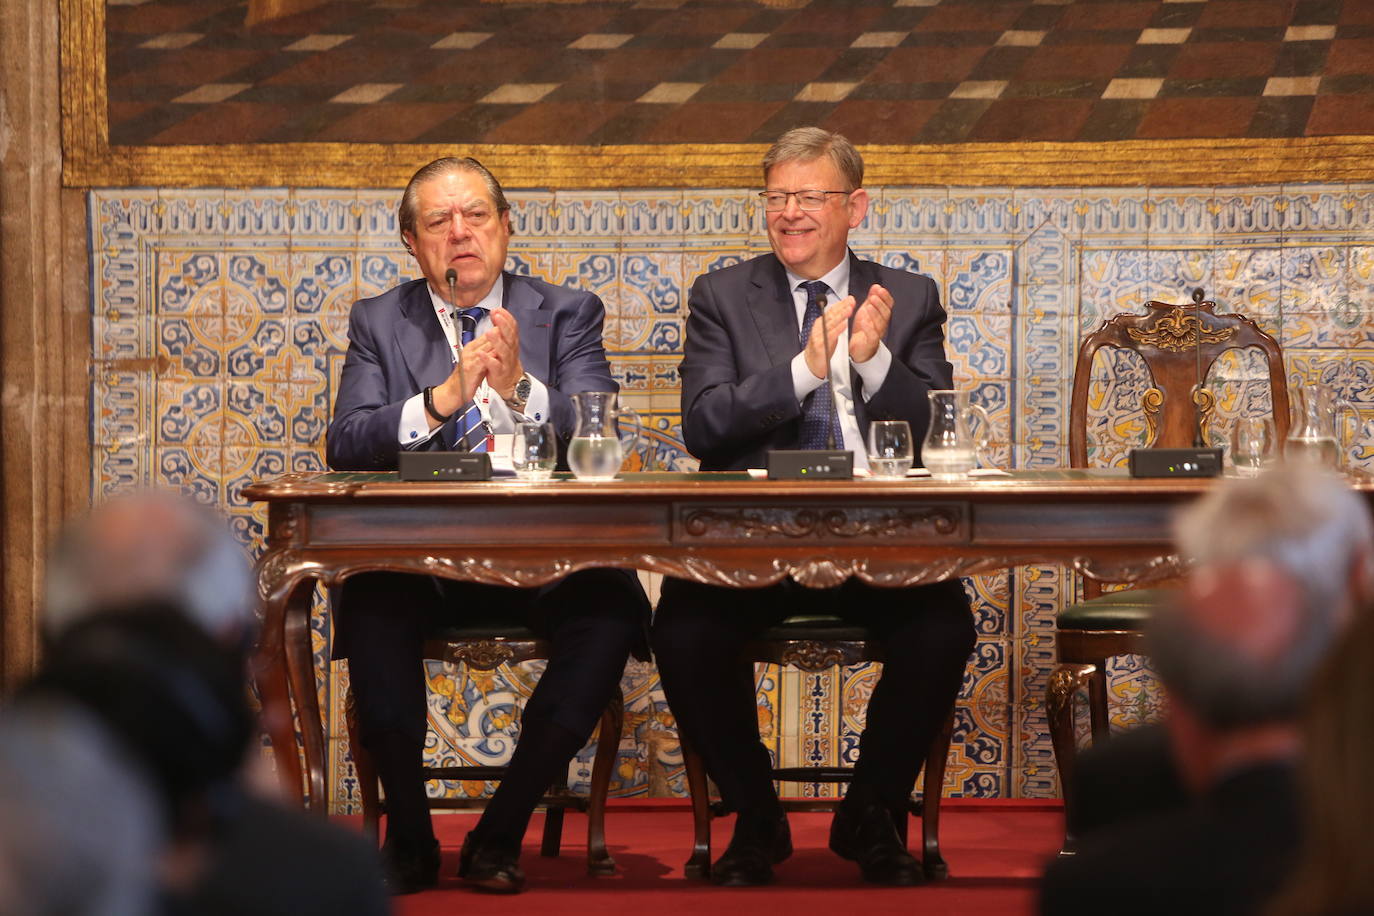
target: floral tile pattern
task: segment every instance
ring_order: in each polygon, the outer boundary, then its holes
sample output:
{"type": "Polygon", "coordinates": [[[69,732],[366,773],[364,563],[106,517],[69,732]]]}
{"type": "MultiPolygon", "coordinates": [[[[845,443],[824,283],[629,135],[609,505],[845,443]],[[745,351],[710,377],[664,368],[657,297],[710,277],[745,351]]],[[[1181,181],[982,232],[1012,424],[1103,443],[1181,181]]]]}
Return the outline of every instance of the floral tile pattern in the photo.
{"type": "MultiPolygon", "coordinates": [[[[1198,285],[1225,310],[1249,314],[1284,343],[1289,383],[1334,385],[1355,407],[1360,421],[1347,452],[1354,463],[1374,464],[1374,186],[1312,186],[1202,189],[957,191],[923,188],[883,188],[853,241],[859,255],[931,275],[948,310],[947,347],[959,387],[970,390],[993,420],[987,460],[1008,467],[1053,467],[1066,463],[1068,396],[1078,342],[1103,319],[1152,299],[1185,302],[1198,285]]],[[[395,190],[132,190],[91,192],[93,375],[93,499],[154,482],[179,487],[224,511],[247,546],[261,548],[266,514],[240,496],[246,482],[286,472],[323,469],[323,441],[345,349],[350,304],[418,274],[395,234],[395,190]]],[[[630,467],[692,468],[681,439],[678,370],[693,278],[768,249],[756,203],[740,191],[512,191],[515,225],[508,268],[596,292],[607,305],[606,341],[614,373],[645,425],[630,467]]],[[[1044,797],[1058,792],[1042,698],[1054,655],[1054,611],[1076,591],[1075,577],[1056,567],[1022,567],[967,580],[980,637],[960,695],[946,791],[962,795],[1044,797]]],[[[860,666],[817,674],[759,668],[759,715],[766,742],[782,762],[854,759],[877,668],[860,666]]],[[[428,667],[432,757],[497,763],[509,752],[538,664],[481,675],[434,663],[428,667]]],[[[685,794],[680,748],[652,663],[631,662],[623,680],[628,712],[612,791],[621,796],[685,794]]],[[[1114,465],[1143,434],[1140,398],[1146,375],[1125,356],[1103,354],[1093,369],[1091,428],[1095,460],[1114,465]]],[[[315,627],[322,705],[329,715],[331,790],[340,809],[357,804],[357,788],[342,727],[347,666],[327,666],[328,626],[322,597],[315,627]]],[[[1234,417],[1267,410],[1268,392],[1256,354],[1238,354],[1211,367],[1219,431],[1234,417]]],[[[1155,715],[1159,695],[1144,660],[1128,657],[1111,671],[1112,722],[1123,727],[1155,715]]],[[[574,784],[588,780],[593,748],[588,747],[569,771],[574,784]]],[[[484,784],[450,784],[434,791],[481,794],[484,784]]],[[[796,794],[826,793],[826,786],[788,786],[796,794]]]]}

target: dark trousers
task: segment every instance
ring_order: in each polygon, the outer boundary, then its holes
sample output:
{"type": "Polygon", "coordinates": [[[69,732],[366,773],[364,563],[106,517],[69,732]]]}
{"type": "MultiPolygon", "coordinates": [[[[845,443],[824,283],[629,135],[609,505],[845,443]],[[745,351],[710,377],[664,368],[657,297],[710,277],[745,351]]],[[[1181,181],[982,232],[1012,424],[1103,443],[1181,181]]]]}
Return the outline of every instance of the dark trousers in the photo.
{"type": "Polygon", "coordinates": [[[759,739],[753,664],[738,651],[744,641],[788,616],[811,613],[830,614],[865,627],[881,642],[887,661],[870,699],[850,796],[863,796],[902,811],[933,739],[954,705],[976,636],[967,598],[958,580],[911,588],[883,589],[852,580],[832,589],[812,590],[789,581],[762,589],[732,589],[666,578],[655,617],[652,640],[661,681],[681,734],[701,755],[726,804],[740,812],[769,812],[777,808],[768,752],[759,739]]]}
{"type": "MultiPolygon", "coordinates": [[[[424,639],[433,626],[446,620],[459,622],[478,613],[487,619],[500,614],[523,622],[552,642],[551,656],[523,712],[519,745],[543,749],[562,760],[534,761],[553,775],[566,765],[592,731],[618,683],[631,650],[643,643],[648,603],[635,575],[622,570],[595,569],[577,572],[554,584],[528,589],[491,586],[396,573],[367,573],[347,579],[335,598],[336,657],[347,657],[361,744],[371,752],[388,799],[388,840],[424,842],[431,834],[421,772],[422,751],[427,731],[426,689],[421,657],[424,639]]],[[[509,786],[503,780],[488,812],[509,786]]],[[[542,793],[549,779],[535,788],[542,793]]]]}

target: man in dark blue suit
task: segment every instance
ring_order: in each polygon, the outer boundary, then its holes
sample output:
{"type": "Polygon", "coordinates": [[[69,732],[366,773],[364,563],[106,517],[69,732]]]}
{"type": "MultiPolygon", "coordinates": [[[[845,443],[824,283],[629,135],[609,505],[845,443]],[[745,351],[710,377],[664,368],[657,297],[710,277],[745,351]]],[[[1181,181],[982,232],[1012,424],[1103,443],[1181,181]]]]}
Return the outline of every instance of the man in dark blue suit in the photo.
{"type": "MultiPolygon", "coordinates": [[[[872,419],[907,419],[918,444],[929,420],[927,390],[952,388],[952,368],[943,353],[943,311],[931,279],[858,259],[847,247],[848,232],[862,223],[868,204],[860,155],[844,137],[815,128],[799,128],[782,136],[764,157],[764,200],[772,254],[706,274],[692,286],[681,375],[685,445],[707,471],[762,467],[769,449],[826,448],[831,435],[863,467],[865,430],[872,419]],[[838,378],[833,402],[824,380],[829,367],[838,378]]],[[[772,866],[792,853],[788,826],[770,777],[770,757],[758,736],[753,665],[731,649],[790,614],[834,614],[868,627],[885,652],[884,673],[870,700],[854,779],[831,827],[830,848],[857,862],[866,881],[901,886],[921,880],[921,866],[900,843],[897,830],[925,754],[955,701],[975,638],[968,600],[958,580],[911,588],[882,589],[853,580],[831,589],[807,589],[790,580],[753,592],[667,578],[655,619],[653,642],[661,678],[682,735],[700,752],[726,803],[738,813],[732,842],[710,873],[719,885],[753,885],[772,880],[772,866]]]]}
{"type": "MultiPolygon", "coordinates": [[[[564,442],[573,432],[572,392],[617,390],[602,344],[603,303],[590,294],[503,272],[510,232],[509,206],[496,178],[474,159],[444,158],[424,166],[411,178],[397,211],[401,237],[425,276],[353,305],[348,348],[328,438],[328,465],[339,470],[395,470],[401,449],[487,449],[494,434],[512,431],[518,419],[551,421],[564,442]]],[[[486,890],[518,892],[524,881],[517,859],[528,819],[543,793],[584,744],[618,682],[631,649],[642,642],[648,604],[634,574],[619,570],[587,570],[540,588],[507,588],[393,573],[367,573],[346,580],[335,599],[335,657],[348,657],[361,742],[374,758],[387,799],[386,858],[393,890],[401,894],[434,885],[440,849],[433,833],[422,775],[422,753],[427,727],[421,652],[425,633],[435,622],[473,607],[522,618],[553,641],[552,657],[523,713],[521,735],[506,775],[462,849],[459,876],[486,890]]]]}

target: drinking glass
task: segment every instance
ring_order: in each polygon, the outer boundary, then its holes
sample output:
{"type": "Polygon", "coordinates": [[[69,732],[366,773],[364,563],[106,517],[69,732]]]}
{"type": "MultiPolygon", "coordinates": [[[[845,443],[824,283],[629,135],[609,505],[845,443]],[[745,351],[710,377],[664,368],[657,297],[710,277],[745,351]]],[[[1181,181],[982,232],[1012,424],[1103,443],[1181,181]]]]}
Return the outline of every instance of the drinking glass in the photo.
{"type": "Polygon", "coordinates": [[[913,442],[909,424],[903,420],[879,420],[870,423],[868,435],[867,454],[870,472],[874,478],[892,479],[905,477],[913,462],[913,442]]]}
{"type": "Polygon", "coordinates": [[[1242,476],[1255,476],[1274,459],[1276,444],[1276,432],[1272,418],[1265,416],[1239,417],[1232,430],[1231,451],[1232,462],[1236,473],[1242,476]]]}
{"type": "Polygon", "coordinates": [[[520,479],[535,480],[547,479],[551,477],[557,461],[557,442],[552,423],[546,422],[523,421],[516,424],[511,449],[512,466],[520,479]]]}

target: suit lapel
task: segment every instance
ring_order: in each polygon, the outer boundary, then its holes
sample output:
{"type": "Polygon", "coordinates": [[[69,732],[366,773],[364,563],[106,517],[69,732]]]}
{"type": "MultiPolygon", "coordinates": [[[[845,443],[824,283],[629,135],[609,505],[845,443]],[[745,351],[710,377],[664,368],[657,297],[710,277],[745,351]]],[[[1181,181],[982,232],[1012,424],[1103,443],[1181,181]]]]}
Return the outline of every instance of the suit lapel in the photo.
{"type": "MultiPolygon", "coordinates": [[[[860,259],[850,250],[848,254],[850,267],[849,293],[855,297],[856,303],[855,314],[866,298],[870,287],[879,281],[874,263],[860,259]]],[[[855,416],[861,433],[866,439],[869,420],[866,400],[861,396],[855,396],[854,400],[855,416]]],[[[857,395],[862,391],[862,381],[851,363],[849,367],[850,390],[857,395]]],[[[852,312],[849,321],[849,329],[852,335],[854,315],[852,312]]],[[[891,330],[889,325],[889,331],[884,336],[885,340],[891,330]]]]}
{"type": "Polygon", "coordinates": [[[395,328],[395,341],[401,357],[411,377],[411,392],[442,383],[452,370],[453,361],[447,340],[435,314],[426,281],[420,281],[409,290],[400,303],[401,318],[395,328]]]}
{"type": "Polygon", "coordinates": [[[503,301],[504,307],[517,321],[520,338],[520,358],[525,371],[551,386],[558,380],[551,378],[550,353],[551,316],[541,313],[545,303],[544,297],[535,286],[517,275],[503,274],[505,286],[503,301]]]}
{"type": "Polygon", "coordinates": [[[777,365],[788,362],[801,350],[795,302],[782,264],[773,254],[757,261],[750,279],[750,286],[746,293],[746,305],[759,333],[771,365],[777,365]]]}
{"type": "MultiPolygon", "coordinates": [[[[856,305],[855,313],[857,313],[857,307],[863,304],[872,285],[878,283],[878,278],[872,262],[858,258],[851,250],[848,254],[850,270],[849,293],[855,297],[856,305]]],[[[854,314],[851,314],[849,322],[852,331],[854,314]]]]}

